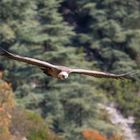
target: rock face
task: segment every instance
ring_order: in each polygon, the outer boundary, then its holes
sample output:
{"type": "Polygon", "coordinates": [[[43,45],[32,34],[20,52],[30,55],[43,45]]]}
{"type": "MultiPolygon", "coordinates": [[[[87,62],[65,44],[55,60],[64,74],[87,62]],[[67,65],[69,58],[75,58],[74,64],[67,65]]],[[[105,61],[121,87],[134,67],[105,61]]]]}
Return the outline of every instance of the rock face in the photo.
{"type": "Polygon", "coordinates": [[[110,119],[113,124],[116,125],[120,126],[121,130],[122,129],[124,136],[126,140],[140,140],[140,139],[137,135],[135,131],[132,127],[132,126],[134,122],[134,117],[124,118],[122,114],[117,110],[114,104],[112,104],[104,108],[108,111],[108,112],[110,115],[110,119]]]}

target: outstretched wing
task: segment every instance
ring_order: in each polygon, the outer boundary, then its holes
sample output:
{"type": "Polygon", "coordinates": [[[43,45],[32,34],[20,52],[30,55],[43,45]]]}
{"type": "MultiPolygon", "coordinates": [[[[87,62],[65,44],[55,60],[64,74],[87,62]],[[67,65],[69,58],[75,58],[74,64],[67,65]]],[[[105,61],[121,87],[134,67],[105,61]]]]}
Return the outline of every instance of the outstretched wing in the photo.
{"type": "Polygon", "coordinates": [[[7,57],[11,59],[23,62],[34,65],[39,66],[41,68],[49,68],[58,69],[58,66],[48,63],[48,62],[33,58],[22,56],[15,54],[9,52],[2,48],[0,48],[0,55],[6,56],[7,57]]]}
{"type": "Polygon", "coordinates": [[[99,78],[107,78],[122,79],[131,79],[128,74],[129,73],[119,74],[120,75],[110,73],[95,71],[90,70],[78,69],[71,69],[71,73],[75,73],[80,74],[91,76],[99,78]]]}

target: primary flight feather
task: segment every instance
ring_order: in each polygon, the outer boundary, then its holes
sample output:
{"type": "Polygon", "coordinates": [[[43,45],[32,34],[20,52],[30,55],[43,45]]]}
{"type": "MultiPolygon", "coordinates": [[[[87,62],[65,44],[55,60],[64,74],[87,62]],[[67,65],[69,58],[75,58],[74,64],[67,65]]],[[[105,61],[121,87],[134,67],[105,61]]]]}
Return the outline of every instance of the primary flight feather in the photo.
{"type": "Polygon", "coordinates": [[[48,63],[48,62],[33,58],[22,56],[15,54],[12,53],[2,48],[0,48],[0,55],[4,56],[11,59],[23,62],[34,65],[38,66],[44,73],[50,76],[60,79],[64,79],[68,78],[69,74],[73,73],[77,74],[81,74],[95,77],[100,78],[106,78],[123,79],[129,79],[129,77],[128,73],[120,74],[119,75],[110,73],[95,71],[91,70],[79,69],[72,68],[63,66],[55,65],[48,63]]]}

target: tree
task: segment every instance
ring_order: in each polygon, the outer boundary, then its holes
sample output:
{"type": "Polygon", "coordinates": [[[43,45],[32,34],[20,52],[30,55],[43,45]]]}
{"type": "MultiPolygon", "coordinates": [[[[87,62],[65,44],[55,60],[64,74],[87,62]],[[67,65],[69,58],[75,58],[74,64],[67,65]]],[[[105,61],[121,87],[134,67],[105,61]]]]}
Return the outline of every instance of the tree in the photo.
{"type": "MultiPolygon", "coordinates": [[[[82,1],[64,0],[62,4],[61,11],[66,21],[73,25],[77,25],[74,28],[77,37],[75,38],[73,43],[80,48],[84,49],[86,53],[86,59],[91,62],[96,60],[96,67],[105,71],[111,71],[109,72],[119,73],[129,71],[134,71],[136,74],[137,80],[139,80],[139,49],[139,29],[140,31],[139,24],[139,1],[135,0],[134,1],[130,0],[123,1],[115,0],[110,1],[106,0],[101,1],[99,0],[94,1],[94,2],[90,0],[86,1],[82,1]]],[[[119,107],[125,115],[132,114],[136,114],[133,116],[137,116],[136,113],[138,108],[139,101],[136,96],[132,96],[135,94],[137,95],[139,91],[139,87],[137,86],[139,82],[134,80],[133,82],[119,82],[107,81],[105,80],[99,87],[103,90],[104,94],[106,92],[107,96],[110,97],[109,95],[112,94],[112,98],[117,102],[119,107]],[[128,101],[131,100],[131,103],[128,101]],[[130,93],[128,96],[128,92],[130,93]]]]}
{"type": "MultiPolygon", "coordinates": [[[[117,73],[125,71],[138,70],[139,72],[139,51],[138,47],[139,41],[139,26],[138,22],[139,16],[138,1],[129,0],[122,2],[118,0],[112,1],[105,0],[101,1],[99,0],[93,1],[89,0],[84,1],[64,0],[34,0],[26,1],[11,0],[3,1],[0,4],[1,25],[0,30],[0,45],[3,47],[20,54],[45,60],[57,65],[61,64],[66,66],[79,67],[89,69],[95,69],[107,71],[111,71],[117,73]],[[134,25],[129,25],[127,21],[130,21],[134,16],[135,20],[134,25]]],[[[107,121],[103,119],[98,104],[102,102],[105,103],[107,99],[103,93],[112,94],[120,104],[120,108],[132,108],[132,114],[135,114],[133,110],[139,104],[135,105],[135,97],[132,104],[127,106],[127,99],[131,99],[132,94],[128,97],[124,94],[127,92],[123,90],[123,84],[110,81],[100,81],[88,77],[84,77],[77,75],[71,75],[70,79],[62,82],[44,75],[40,69],[21,63],[2,58],[2,63],[5,69],[6,80],[10,80],[12,83],[18,104],[32,110],[38,111],[45,118],[48,123],[50,128],[59,133],[66,139],[77,139],[81,140],[81,131],[86,127],[84,126],[100,131],[106,135],[110,131],[114,131],[114,127],[107,121]],[[118,94],[115,97],[114,94],[118,94]]],[[[127,83],[126,88],[130,87],[129,92],[137,92],[139,89],[138,83],[127,83]],[[130,89],[132,85],[135,89],[130,89]]]]}
{"type": "Polygon", "coordinates": [[[0,80],[0,139],[7,140],[12,140],[12,136],[9,127],[10,129],[11,121],[11,112],[14,107],[15,103],[14,102],[12,90],[10,84],[9,84],[5,82],[1,79],[0,80]]]}

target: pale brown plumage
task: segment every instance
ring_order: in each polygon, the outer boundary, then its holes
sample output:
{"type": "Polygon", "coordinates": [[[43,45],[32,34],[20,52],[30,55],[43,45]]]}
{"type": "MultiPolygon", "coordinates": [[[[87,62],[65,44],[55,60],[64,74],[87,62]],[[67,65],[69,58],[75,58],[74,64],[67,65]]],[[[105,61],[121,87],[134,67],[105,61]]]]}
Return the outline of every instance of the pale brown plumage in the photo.
{"type": "Polygon", "coordinates": [[[0,55],[2,55],[8,57],[8,58],[23,62],[34,65],[38,66],[44,73],[50,76],[60,79],[64,79],[68,78],[69,74],[73,73],[77,74],[81,74],[95,77],[100,78],[106,78],[123,79],[129,79],[129,77],[128,73],[122,74],[118,74],[120,75],[109,73],[96,71],[81,69],[76,69],[63,66],[55,65],[48,63],[48,62],[33,58],[21,56],[16,54],[11,53],[7,51],[2,48],[0,48],[0,55]]]}

